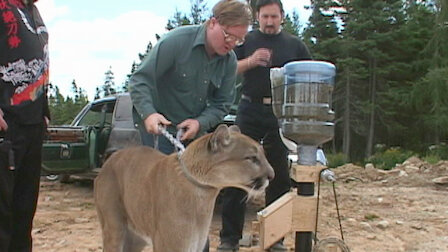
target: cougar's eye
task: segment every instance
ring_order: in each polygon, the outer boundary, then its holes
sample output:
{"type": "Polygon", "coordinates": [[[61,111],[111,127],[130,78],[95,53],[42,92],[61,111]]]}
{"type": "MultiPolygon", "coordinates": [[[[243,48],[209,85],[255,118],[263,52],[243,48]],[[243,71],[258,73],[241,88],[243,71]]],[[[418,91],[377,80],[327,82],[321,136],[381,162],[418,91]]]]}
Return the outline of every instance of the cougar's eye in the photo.
{"type": "Polygon", "coordinates": [[[259,164],[259,161],[257,157],[255,156],[250,156],[245,158],[247,159],[245,160],[248,160],[256,164],[259,164]]]}

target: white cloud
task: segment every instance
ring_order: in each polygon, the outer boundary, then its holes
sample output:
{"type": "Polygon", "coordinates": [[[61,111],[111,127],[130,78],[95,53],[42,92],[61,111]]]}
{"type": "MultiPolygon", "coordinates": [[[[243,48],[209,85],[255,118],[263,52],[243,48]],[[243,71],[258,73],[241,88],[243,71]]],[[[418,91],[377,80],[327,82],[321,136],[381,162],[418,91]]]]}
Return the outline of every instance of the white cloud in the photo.
{"type": "MultiPolygon", "coordinates": [[[[124,81],[131,68],[133,62],[138,60],[138,54],[144,52],[149,41],[155,44],[155,34],[162,34],[166,32],[164,28],[168,19],[167,15],[158,10],[153,13],[148,11],[138,11],[124,12],[117,16],[108,17],[106,9],[101,12],[101,18],[89,18],[81,13],[83,9],[68,8],[68,3],[52,0],[39,0],[37,4],[50,33],[50,77],[52,84],[57,85],[64,95],[70,94],[71,84],[74,78],[78,86],[86,90],[90,100],[92,100],[96,87],[104,83],[104,74],[111,65],[114,73],[116,85],[120,86],[124,81]]],[[[309,16],[304,14],[303,5],[309,4],[309,0],[304,1],[290,0],[283,0],[285,11],[291,12],[294,8],[300,12],[302,23],[307,21],[302,19],[309,16]]]]}
{"type": "Polygon", "coordinates": [[[311,5],[310,0],[299,0],[301,1],[295,0],[284,0],[282,1],[284,9],[286,13],[292,13],[294,9],[297,13],[298,11],[301,24],[301,25],[305,25],[308,21],[308,19],[312,12],[311,10],[307,10],[303,7],[311,5]]]}
{"type": "Polygon", "coordinates": [[[46,0],[42,1],[38,1],[36,4],[42,17],[46,24],[47,24],[54,20],[55,18],[60,17],[65,15],[69,12],[69,8],[66,6],[56,6],[54,2],[54,0],[46,0]]]}
{"type": "Polygon", "coordinates": [[[74,78],[78,86],[86,90],[90,100],[93,99],[96,87],[104,84],[104,74],[111,65],[114,73],[116,86],[121,86],[130,70],[133,61],[138,61],[138,53],[143,53],[149,41],[156,42],[155,33],[161,34],[165,32],[166,18],[157,16],[147,11],[131,11],[109,19],[98,19],[83,21],[67,20],[56,18],[47,24],[50,35],[50,79],[53,85],[57,85],[64,95],[68,95],[74,78]]]}

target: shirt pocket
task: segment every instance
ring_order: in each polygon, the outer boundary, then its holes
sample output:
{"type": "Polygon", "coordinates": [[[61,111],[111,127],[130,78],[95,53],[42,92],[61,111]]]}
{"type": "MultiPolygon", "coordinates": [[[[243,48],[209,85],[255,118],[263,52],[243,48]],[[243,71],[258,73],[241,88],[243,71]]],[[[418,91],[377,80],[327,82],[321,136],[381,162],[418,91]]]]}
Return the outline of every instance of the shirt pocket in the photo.
{"type": "Polygon", "coordinates": [[[209,79],[210,79],[210,83],[213,87],[214,88],[219,89],[221,87],[222,83],[224,77],[222,73],[219,72],[221,71],[217,71],[215,74],[211,75],[209,79]]]}
{"type": "Polygon", "coordinates": [[[190,64],[187,63],[183,64],[177,64],[175,70],[173,83],[174,89],[183,92],[192,92],[194,88],[194,84],[197,78],[197,70],[190,64]]]}

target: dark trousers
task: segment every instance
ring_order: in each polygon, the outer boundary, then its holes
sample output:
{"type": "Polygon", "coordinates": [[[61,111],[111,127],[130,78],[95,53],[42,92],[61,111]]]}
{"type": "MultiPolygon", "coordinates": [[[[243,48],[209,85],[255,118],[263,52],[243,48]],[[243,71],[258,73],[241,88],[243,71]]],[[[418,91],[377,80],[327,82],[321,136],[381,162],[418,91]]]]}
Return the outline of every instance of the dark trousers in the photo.
{"type": "MultiPolygon", "coordinates": [[[[252,103],[246,100],[241,100],[238,109],[236,123],[239,126],[242,133],[249,136],[253,139],[262,143],[267,159],[275,171],[275,178],[271,181],[266,191],[266,205],[268,205],[291,189],[288,167],[287,150],[280,137],[279,132],[278,121],[272,111],[272,106],[256,103],[252,103]]],[[[222,229],[220,233],[221,242],[228,242],[233,244],[237,244],[242,235],[244,225],[247,193],[241,189],[231,188],[227,188],[223,190],[222,201],[222,229]]]]}
{"type": "Polygon", "coordinates": [[[41,153],[43,137],[43,125],[16,125],[8,121],[9,128],[4,139],[11,141],[13,146],[15,165],[15,170],[9,170],[8,153],[0,150],[0,252],[27,252],[32,251],[32,240],[31,233],[33,220],[36,209],[38,197],[40,180],[41,160],[41,153]]]}

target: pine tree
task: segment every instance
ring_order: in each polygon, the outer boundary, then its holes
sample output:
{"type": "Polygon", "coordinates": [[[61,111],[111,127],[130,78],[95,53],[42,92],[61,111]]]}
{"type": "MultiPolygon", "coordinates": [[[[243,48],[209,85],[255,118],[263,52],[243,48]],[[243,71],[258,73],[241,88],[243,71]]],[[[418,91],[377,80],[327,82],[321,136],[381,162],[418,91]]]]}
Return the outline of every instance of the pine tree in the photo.
{"type": "Polygon", "coordinates": [[[289,14],[286,14],[285,18],[284,19],[283,30],[284,30],[293,35],[300,37],[300,33],[301,27],[299,18],[299,14],[294,10],[291,17],[289,14]]]}
{"type": "Polygon", "coordinates": [[[96,89],[94,99],[97,100],[95,99],[100,99],[101,97],[101,92],[99,87],[96,87],[96,89]]]}
{"type": "Polygon", "coordinates": [[[169,31],[177,27],[184,26],[182,25],[187,25],[192,24],[187,16],[187,15],[182,13],[176,9],[174,14],[172,18],[168,20],[167,24],[165,28],[169,31]]]}
{"type": "Polygon", "coordinates": [[[114,78],[115,80],[114,74],[112,71],[112,67],[110,66],[108,70],[105,73],[105,80],[104,84],[101,88],[102,94],[103,92],[103,97],[105,97],[117,93],[117,91],[115,87],[115,83],[114,78]]]}
{"type": "Polygon", "coordinates": [[[204,0],[190,0],[191,7],[190,10],[190,15],[191,19],[190,20],[191,24],[201,24],[205,22],[207,18],[208,10],[208,9],[204,0]]]}
{"type": "Polygon", "coordinates": [[[424,53],[428,58],[428,62],[429,68],[427,74],[413,85],[412,98],[413,103],[419,115],[418,121],[424,128],[423,136],[422,140],[428,144],[438,144],[440,141],[448,136],[448,44],[448,2],[444,0],[435,1],[435,6],[434,27],[432,35],[424,49],[424,53]]]}
{"type": "Polygon", "coordinates": [[[348,94],[350,95],[350,103],[345,102],[344,108],[338,107],[336,112],[339,116],[346,115],[348,108],[350,112],[349,122],[343,122],[343,131],[339,126],[338,130],[344,134],[350,134],[351,137],[343,136],[343,141],[350,139],[351,143],[343,142],[344,151],[351,150],[350,157],[357,159],[368,157],[373,153],[373,146],[379,142],[387,141],[390,133],[388,125],[390,119],[389,114],[392,108],[387,106],[388,102],[384,94],[390,91],[391,86],[402,81],[393,75],[400,64],[400,60],[396,52],[401,50],[400,30],[405,23],[404,9],[402,0],[375,1],[357,0],[342,1],[342,11],[338,12],[338,17],[343,25],[341,33],[342,47],[337,47],[341,53],[338,57],[339,68],[337,94],[343,97],[348,94]],[[346,80],[350,80],[349,87],[346,80]],[[347,104],[352,104],[349,108],[347,104]]]}

